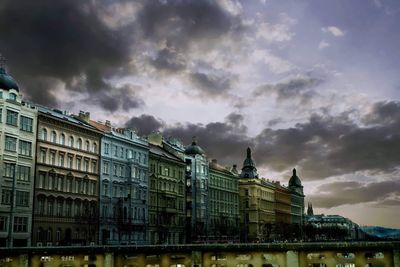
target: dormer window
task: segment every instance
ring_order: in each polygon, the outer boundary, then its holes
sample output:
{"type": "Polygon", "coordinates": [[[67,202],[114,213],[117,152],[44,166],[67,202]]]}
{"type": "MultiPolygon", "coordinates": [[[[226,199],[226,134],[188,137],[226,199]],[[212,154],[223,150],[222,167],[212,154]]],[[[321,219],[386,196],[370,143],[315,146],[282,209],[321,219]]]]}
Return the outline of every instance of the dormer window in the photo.
{"type": "Polygon", "coordinates": [[[10,93],[9,95],[9,99],[13,101],[16,101],[17,99],[17,95],[14,93],[10,93]]]}

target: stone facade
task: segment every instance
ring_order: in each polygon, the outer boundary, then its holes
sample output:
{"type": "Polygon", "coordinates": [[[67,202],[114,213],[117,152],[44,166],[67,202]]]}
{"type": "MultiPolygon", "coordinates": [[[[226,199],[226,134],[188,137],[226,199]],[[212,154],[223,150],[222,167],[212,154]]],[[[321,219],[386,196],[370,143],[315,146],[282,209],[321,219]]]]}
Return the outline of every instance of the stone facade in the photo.
{"type": "MultiPolygon", "coordinates": [[[[37,123],[37,108],[34,106],[21,100],[21,96],[17,88],[5,88],[0,80],[0,179],[1,191],[0,214],[0,247],[10,246],[29,246],[32,244],[31,240],[33,197],[33,188],[35,177],[36,133],[37,123]]],[[[5,72],[3,68],[0,68],[0,73],[5,72]]]]}
{"type": "Polygon", "coordinates": [[[101,162],[100,187],[100,229],[99,233],[100,243],[112,245],[121,244],[149,244],[147,232],[148,216],[148,200],[149,192],[148,181],[149,147],[147,141],[137,136],[133,130],[129,129],[116,129],[112,128],[110,123],[103,124],[91,121],[91,125],[102,131],[103,135],[101,141],[101,154],[100,158],[101,162]]]}
{"type": "Polygon", "coordinates": [[[217,242],[235,242],[239,241],[240,226],[239,223],[239,181],[237,172],[229,170],[226,168],[218,164],[216,160],[212,160],[209,164],[209,168],[210,172],[209,177],[209,205],[210,221],[209,240],[217,242]]]}
{"type": "MultiPolygon", "coordinates": [[[[99,180],[99,153],[101,133],[83,121],[81,117],[70,115],[65,112],[39,107],[38,122],[38,132],[36,148],[36,173],[33,218],[33,246],[48,246],[77,244],[86,245],[98,243],[98,202],[99,180]]],[[[89,115],[81,113],[82,117],[89,115]]]]}
{"type": "Polygon", "coordinates": [[[151,244],[181,244],[185,242],[185,175],[186,165],[183,159],[167,151],[165,147],[167,146],[161,135],[156,134],[148,138],[150,145],[150,173],[149,171],[150,187],[149,214],[149,235],[151,244]]]}

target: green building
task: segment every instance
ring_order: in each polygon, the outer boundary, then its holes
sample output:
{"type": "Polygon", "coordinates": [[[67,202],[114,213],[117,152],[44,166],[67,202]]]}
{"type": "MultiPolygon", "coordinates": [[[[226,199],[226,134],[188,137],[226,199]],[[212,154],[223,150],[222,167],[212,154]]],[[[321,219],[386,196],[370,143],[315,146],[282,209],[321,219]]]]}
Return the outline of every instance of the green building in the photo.
{"type": "Polygon", "coordinates": [[[185,242],[185,174],[186,164],[182,159],[167,151],[167,145],[160,134],[153,134],[148,137],[150,148],[150,154],[149,152],[150,166],[149,177],[150,181],[149,224],[148,231],[151,244],[181,244],[185,242]]]}
{"type": "Polygon", "coordinates": [[[214,158],[209,165],[209,212],[210,220],[209,239],[210,241],[221,242],[228,241],[230,242],[239,241],[239,235],[240,231],[239,222],[239,184],[238,175],[235,164],[231,170],[230,170],[218,164],[214,158]]]}

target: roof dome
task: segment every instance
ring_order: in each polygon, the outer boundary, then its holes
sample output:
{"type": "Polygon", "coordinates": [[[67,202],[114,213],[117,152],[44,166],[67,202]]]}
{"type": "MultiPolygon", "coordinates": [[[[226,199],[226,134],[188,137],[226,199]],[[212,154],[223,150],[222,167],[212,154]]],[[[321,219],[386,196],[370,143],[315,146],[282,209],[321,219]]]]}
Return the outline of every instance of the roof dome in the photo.
{"type": "Polygon", "coordinates": [[[185,154],[190,155],[197,155],[197,154],[201,155],[205,154],[204,150],[199,146],[198,146],[196,141],[194,139],[192,143],[192,144],[185,149],[185,154]]]}
{"type": "Polygon", "coordinates": [[[252,158],[251,154],[251,150],[248,146],[247,150],[247,154],[246,158],[243,163],[242,171],[240,175],[241,178],[258,178],[258,175],[255,162],[254,161],[252,158]]]}
{"type": "Polygon", "coordinates": [[[0,89],[8,90],[13,89],[19,91],[19,88],[16,82],[11,76],[7,74],[6,70],[2,67],[0,67],[0,89]]]}
{"type": "Polygon", "coordinates": [[[294,168],[293,170],[293,174],[289,181],[289,187],[302,187],[301,181],[299,177],[296,174],[296,169],[294,168]]]}

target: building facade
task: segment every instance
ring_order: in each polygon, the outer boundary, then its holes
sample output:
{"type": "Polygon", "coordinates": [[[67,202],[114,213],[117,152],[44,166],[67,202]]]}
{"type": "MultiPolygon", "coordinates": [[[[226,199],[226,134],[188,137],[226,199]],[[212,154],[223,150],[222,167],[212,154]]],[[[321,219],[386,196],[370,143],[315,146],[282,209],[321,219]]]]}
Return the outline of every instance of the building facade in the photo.
{"type": "Polygon", "coordinates": [[[291,223],[293,224],[302,225],[304,220],[304,211],[305,213],[304,204],[304,198],[305,196],[303,191],[303,187],[300,179],[297,175],[296,169],[293,169],[293,173],[291,178],[289,180],[289,184],[288,189],[290,190],[291,194],[291,216],[292,214],[291,223]]]}
{"type": "Polygon", "coordinates": [[[176,156],[165,149],[166,143],[160,134],[154,134],[148,137],[150,145],[150,168],[149,172],[150,186],[149,211],[149,235],[151,244],[181,244],[185,242],[185,175],[186,165],[183,159],[176,156]]]}
{"type": "Polygon", "coordinates": [[[247,156],[244,161],[242,171],[240,175],[239,185],[240,199],[240,210],[241,242],[262,242],[271,238],[273,233],[273,227],[276,221],[275,214],[275,189],[273,184],[267,180],[258,178],[258,175],[255,162],[252,158],[250,148],[247,149],[247,156]]]}
{"type": "Polygon", "coordinates": [[[11,76],[9,76],[4,68],[0,67],[0,178],[1,192],[0,215],[0,247],[29,246],[32,244],[31,240],[33,197],[33,188],[35,177],[36,132],[37,124],[37,108],[30,104],[22,101],[18,86],[11,76]]]}
{"type": "Polygon", "coordinates": [[[78,116],[74,116],[67,113],[38,106],[38,132],[36,146],[36,173],[33,218],[33,230],[32,237],[34,246],[48,246],[77,244],[86,245],[98,243],[98,202],[99,180],[99,153],[101,133],[93,127],[85,123],[89,113],[82,113],[78,116]]]}
{"type": "Polygon", "coordinates": [[[148,244],[148,199],[149,191],[148,180],[149,147],[147,141],[137,136],[133,130],[129,129],[114,129],[108,121],[104,124],[92,121],[90,121],[91,125],[102,131],[103,135],[101,139],[100,194],[100,229],[99,233],[100,243],[105,245],[128,244],[148,244]]]}
{"type": "Polygon", "coordinates": [[[240,226],[239,223],[239,181],[237,173],[226,168],[218,164],[214,158],[209,164],[209,209],[210,218],[209,241],[222,242],[235,242],[239,241],[240,226]]]}
{"type": "Polygon", "coordinates": [[[186,233],[187,243],[207,241],[209,234],[209,209],[208,211],[209,203],[209,165],[203,149],[199,146],[195,140],[193,140],[192,144],[185,149],[186,175],[186,233]]]}

